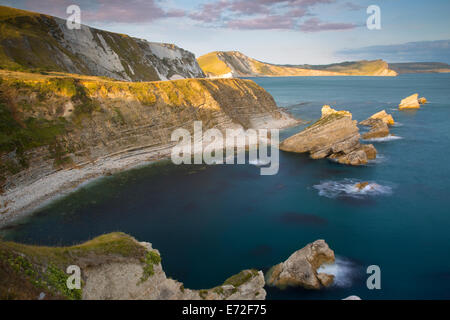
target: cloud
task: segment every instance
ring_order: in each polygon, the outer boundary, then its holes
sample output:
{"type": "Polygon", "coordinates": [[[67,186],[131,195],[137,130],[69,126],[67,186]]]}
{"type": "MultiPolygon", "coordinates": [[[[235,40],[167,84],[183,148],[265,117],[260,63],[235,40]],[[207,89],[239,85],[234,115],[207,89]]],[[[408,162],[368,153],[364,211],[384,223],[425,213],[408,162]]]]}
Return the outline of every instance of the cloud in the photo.
{"type": "Polygon", "coordinates": [[[266,17],[250,19],[246,20],[232,20],[227,23],[227,27],[234,29],[254,29],[252,30],[259,29],[257,30],[266,29],[294,29],[294,22],[292,19],[288,19],[284,16],[266,16],[266,17]]]}
{"type": "Polygon", "coordinates": [[[302,18],[311,14],[310,9],[321,4],[335,4],[338,0],[215,0],[217,1],[202,4],[197,11],[192,12],[189,16],[193,20],[213,26],[235,29],[249,29],[253,30],[270,29],[284,29],[299,30],[309,32],[314,32],[332,30],[344,30],[353,29],[354,25],[347,23],[325,23],[318,20],[309,20],[302,24],[301,23],[302,18]]]}
{"type": "Polygon", "coordinates": [[[320,19],[316,18],[310,18],[302,24],[301,24],[299,28],[301,31],[308,32],[334,31],[341,30],[348,30],[353,29],[357,27],[358,26],[352,23],[330,23],[322,22],[320,19]]]}
{"type": "Polygon", "coordinates": [[[391,62],[441,62],[450,63],[450,40],[439,40],[435,41],[428,41],[412,42],[400,44],[374,46],[352,49],[341,50],[335,53],[336,55],[345,59],[371,59],[382,59],[391,62]]]}
{"type": "Polygon", "coordinates": [[[127,1],[117,0],[41,0],[37,1],[33,0],[27,0],[25,4],[27,9],[42,12],[61,17],[67,17],[66,10],[67,6],[73,4],[80,5],[82,21],[89,22],[100,22],[107,23],[111,22],[126,23],[142,23],[151,22],[159,19],[175,17],[182,17],[186,15],[185,10],[175,9],[167,9],[163,8],[154,0],[129,0],[127,1]]]}

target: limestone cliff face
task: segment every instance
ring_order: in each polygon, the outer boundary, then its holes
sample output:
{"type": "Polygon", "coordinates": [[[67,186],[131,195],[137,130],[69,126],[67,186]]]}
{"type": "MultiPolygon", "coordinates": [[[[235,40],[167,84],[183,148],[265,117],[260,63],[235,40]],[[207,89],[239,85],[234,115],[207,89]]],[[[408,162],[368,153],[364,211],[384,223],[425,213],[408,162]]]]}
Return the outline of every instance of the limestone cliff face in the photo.
{"type": "Polygon", "coordinates": [[[99,30],[82,25],[80,30],[69,30],[65,20],[46,15],[0,6],[0,66],[4,69],[58,71],[88,75],[105,76],[120,80],[135,81],[149,81],[188,78],[203,78],[204,75],[193,54],[174,45],[170,44],[154,43],[120,34],[99,30]]]}
{"type": "Polygon", "coordinates": [[[386,62],[381,60],[348,62],[329,65],[319,65],[315,66],[309,65],[300,65],[296,66],[284,65],[277,65],[261,62],[236,51],[230,51],[228,52],[212,52],[198,58],[198,62],[205,73],[210,77],[259,77],[282,76],[346,76],[351,75],[374,76],[397,76],[396,72],[390,69],[386,62]]]}
{"type": "Polygon", "coordinates": [[[154,249],[150,243],[139,242],[130,236],[123,233],[117,232],[100,236],[82,244],[70,247],[40,247],[0,241],[0,299],[40,299],[131,300],[264,300],[266,296],[264,276],[262,272],[252,269],[243,271],[226,279],[224,283],[213,288],[201,290],[193,290],[184,288],[183,283],[167,277],[162,266],[162,258],[158,250],[154,249]],[[77,265],[80,269],[82,282],[81,289],[68,290],[66,283],[68,276],[66,270],[69,265],[77,265]]]}
{"type": "MultiPolygon", "coordinates": [[[[85,167],[116,157],[115,163],[120,163],[120,159],[139,154],[147,154],[146,159],[167,155],[174,143],[169,140],[174,129],[181,128],[193,131],[193,121],[202,120],[204,130],[211,128],[223,129],[239,126],[246,128],[270,128],[296,123],[293,119],[285,115],[276,105],[272,96],[252,81],[239,79],[192,79],[157,82],[143,82],[135,83],[115,81],[100,78],[58,74],[44,75],[1,71],[2,80],[0,86],[0,114],[2,126],[0,132],[0,178],[2,189],[9,194],[15,190],[24,191],[26,186],[58,172],[67,171],[77,178],[77,172],[85,167]]],[[[5,212],[23,209],[18,203],[26,198],[26,194],[6,200],[5,212]]]]}

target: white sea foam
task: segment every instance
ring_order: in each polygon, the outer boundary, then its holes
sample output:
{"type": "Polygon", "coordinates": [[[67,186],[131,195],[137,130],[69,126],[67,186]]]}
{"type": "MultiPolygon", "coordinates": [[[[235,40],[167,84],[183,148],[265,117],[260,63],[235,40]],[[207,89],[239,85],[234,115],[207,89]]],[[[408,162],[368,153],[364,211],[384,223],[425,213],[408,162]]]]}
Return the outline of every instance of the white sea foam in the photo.
{"type": "Polygon", "coordinates": [[[386,142],[390,141],[403,139],[404,138],[399,136],[393,135],[388,135],[388,136],[380,138],[364,139],[364,141],[371,142],[386,142]]]}
{"type": "Polygon", "coordinates": [[[352,286],[354,280],[358,275],[358,266],[353,262],[343,257],[337,256],[334,264],[325,264],[319,267],[317,271],[319,273],[324,273],[334,275],[334,281],[333,285],[339,287],[343,287],[347,288],[352,286]]]}
{"type": "Polygon", "coordinates": [[[377,183],[373,182],[368,182],[367,186],[361,189],[356,186],[357,183],[361,183],[362,181],[351,179],[345,179],[341,181],[325,181],[313,186],[317,190],[319,191],[319,195],[329,198],[348,197],[359,198],[363,198],[371,196],[386,195],[392,194],[392,187],[387,185],[381,185],[377,183]]]}
{"type": "Polygon", "coordinates": [[[388,157],[385,156],[381,154],[377,154],[376,159],[370,160],[368,160],[368,163],[371,164],[377,164],[382,163],[386,161],[387,161],[388,157]]]}

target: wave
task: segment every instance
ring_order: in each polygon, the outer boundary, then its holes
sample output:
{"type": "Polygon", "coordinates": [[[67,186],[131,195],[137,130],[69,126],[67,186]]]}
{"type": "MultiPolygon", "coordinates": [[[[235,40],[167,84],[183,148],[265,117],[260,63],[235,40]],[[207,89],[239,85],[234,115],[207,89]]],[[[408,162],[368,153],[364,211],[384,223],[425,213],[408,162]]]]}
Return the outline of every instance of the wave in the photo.
{"type": "Polygon", "coordinates": [[[335,263],[333,264],[325,264],[319,267],[317,271],[319,273],[324,273],[334,275],[334,281],[333,286],[347,288],[351,287],[354,282],[359,276],[360,272],[359,267],[356,263],[344,257],[336,256],[335,263]]]}
{"type": "Polygon", "coordinates": [[[367,186],[361,189],[355,185],[362,182],[362,181],[351,179],[345,179],[341,181],[326,181],[312,187],[319,191],[319,195],[329,198],[349,197],[356,198],[362,198],[370,196],[387,195],[391,195],[393,187],[386,185],[381,185],[374,182],[368,182],[367,186]]]}
{"type": "Polygon", "coordinates": [[[403,139],[404,138],[399,136],[393,135],[388,135],[388,136],[380,138],[364,139],[363,140],[363,141],[372,142],[385,142],[390,141],[403,139]]]}

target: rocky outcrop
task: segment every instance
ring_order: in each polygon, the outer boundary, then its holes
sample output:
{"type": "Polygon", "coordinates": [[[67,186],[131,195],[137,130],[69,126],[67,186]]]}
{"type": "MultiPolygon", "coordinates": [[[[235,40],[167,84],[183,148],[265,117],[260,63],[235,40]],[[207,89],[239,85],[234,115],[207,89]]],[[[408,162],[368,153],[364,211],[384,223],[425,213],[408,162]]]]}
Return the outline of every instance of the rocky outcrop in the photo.
{"type": "Polygon", "coordinates": [[[308,65],[300,65],[296,66],[286,65],[278,65],[262,62],[249,57],[237,51],[216,51],[204,55],[198,58],[198,62],[205,73],[210,77],[259,77],[282,76],[346,76],[350,75],[393,76],[398,74],[394,71],[389,69],[388,64],[382,60],[349,62],[339,64],[314,66],[308,65]]]}
{"type": "Polygon", "coordinates": [[[362,299],[358,296],[353,295],[348,297],[347,297],[341,300],[345,300],[356,301],[360,300],[362,299]]]}
{"type": "Polygon", "coordinates": [[[388,125],[382,120],[380,119],[374,119],[372,122],[370,131],[364,134],[363,134],[362,138],[365,139],[372,139],[381,138],[389,136],[390,132],[388,125]]]}
{"type": "Polygon", "coordinates": [[[420,105],[421,104],[422,105],[427,103],[428,102],[426,98],[424,97],[422,97],[418,99],[420,105]]]}
{"type": "Polygon", "coordinates": [[[387,114],[385,110],[383,110],[373,115],[369,118],[361,122],[360,121],[360,125],[369,126],[371,127],[370,131],[362,135],[363,139],[372,139],[381,138],[389,136],[390,133],[389,126],[396,124],[391,114],[387,114]]]}
{"type": "Polygon", "coordinates": [[[253,81],[238,79],[191,79],[160,82],[134,83],[114,81],[101,78],[55,74],[45,75],[0,71],[3,81],[0,85],[0,120],[10,125],[0,127],[5,138],[0,146],[0,185],[5,192],[2,197],[6,204],[0,211],[8,213],[0,215],[1,222],[18,212],[23,212],[36,205],[39,201],[76,186],[80,182],[146,162],[167,157],[175,143],[171,141],[171,133],[179,127],[192,131],[194,121],[202,121],[204,130],[214,128],[224,131],[229,128],[277,128],[298,123],[277,107],[273,97],[253,81]]]}
{"type": "Polygon", "coordinates": [[[153,248],[150,243],[139,242],[124,233],[111,233],[96,238],[80,245],[69,247],[38,248],[20,244],[0,241],[0,274],[2,278],[0,282],[0,299],[73,299],[96,300],[238,300],[264,300],[266,296],[264,288],[265,283],[263,273],[256,270],[245,270],[229,278],[221,285],[210,289],[200,290],[185,289],[182,283],[167,277],[161,266],[162,260],[159,251],[153,248]],[[80,289],[67,289],[66,282],[69,275],[65,271],[69,265],[75,265],[80,268],[82,280],[80,289]],[[7,277],[9,281],[4,281],[2,277],[7,277]]]}
{"type": "Polygon", "coordinates": [[[325,105],[322,109],[322,118],[301,132],[289,137],[280,144],[280,150],[298,153],[310,153],[311,158],[316,159],[328,158],[333,159],[343,164],[356,165],[365,164],[374,157],[373,154],[377,152],[373,146],[364,146],[359,142],[360,137],[359,130],[349,111],[337,111],[325,105]]]}
{"type": "Polygon", "coordinates": [[[330,286],[333,282],[334,277],[331,275],[317,272],[318,268],[324,264],[332,264],[335,260],[334,252],[329,247],[327,243],[323,240],[318,240],[295,252],[285,261],[271,268],[266,275],[266,283],[271,286],[282,288],[299,286],[308,289],[318,289],[330,286]]]}
{"type": "Polygon", "coordinates": [[[391,126],[395,124],[395,122],[392,116],[393,115],[388,114],[385,110],[379,111],[381,112],[376,113],[369,118],[365,120],[360,122],[360,125],[368,126],[372,126],[376,123],[378,119],[381,120],[387,125],[391,126]]]}
{"type": "Polygon", "coordinates": [[[402,102],[399,105],[399,110],[416,109],[420,109],[419,94],[416,93],[400,101],[402,102]]]}
{"type": "Polygon", "coordinates": [[[1,32],[0,47],[2,54],[0,65],[3,69],[43,71],[56,71],[98,76],[104,76],[120,80],[133,81],[148,81],[190,78],[203,78],[204,75],[193,54],[172,44],[154,43],[124,35],[100,30],[83,25],[78,29],[70,30],[66,24],[66,20],[46,15],[1,6],[2,16],[0,23],[1,32]]]}

